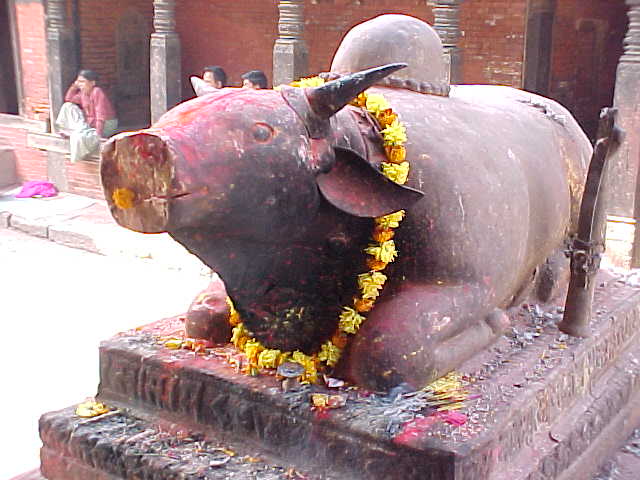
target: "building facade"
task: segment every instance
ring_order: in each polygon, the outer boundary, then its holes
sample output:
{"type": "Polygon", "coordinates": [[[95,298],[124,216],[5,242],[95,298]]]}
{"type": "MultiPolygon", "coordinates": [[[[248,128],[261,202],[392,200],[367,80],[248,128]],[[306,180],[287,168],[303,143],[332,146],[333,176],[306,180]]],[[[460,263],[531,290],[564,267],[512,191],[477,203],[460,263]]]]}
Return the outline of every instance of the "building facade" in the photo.
{"type": "Polygon", "coordinates": [[[638,31],[640,20],[640,0],[239,0],[235,2],[217,0],[0,0],[0,145],[14,157],[21,180],[51,180],[62,190],[101,198],[98,157],[72,164],[67,160],[67,141],[51,132],[51,122],[60,107],[65,92],[79,68],[89,68],[100,73],[100,83],[113,100],[122,129],[143,128],[170,107],[193,96],[188,79],[207,65],[222,65],[229,74],[230,85],[240,86],[242,72],[259,68],[278,81],[327,70],[341,38],[351,26],[383,13],[404,13],[420,18],[437,27],[451,64],[451,83],[504,84],[533,91],[557,100],[569,108],[589,135],[595,134],[600,107],[613,105],[615,94],[628,135],[625,146],[614,164],[613,212],[619,215],[633,216],[638,160],[638,115],[633,105],[638,105],[640,54],[638,31]]]}

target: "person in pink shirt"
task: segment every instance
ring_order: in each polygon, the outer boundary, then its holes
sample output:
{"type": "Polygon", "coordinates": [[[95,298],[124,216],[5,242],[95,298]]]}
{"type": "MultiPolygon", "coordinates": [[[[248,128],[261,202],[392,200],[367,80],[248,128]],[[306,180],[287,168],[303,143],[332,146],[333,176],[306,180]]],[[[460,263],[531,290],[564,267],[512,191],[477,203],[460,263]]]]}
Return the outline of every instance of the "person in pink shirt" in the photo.
{"type": "Polygon", "coordinates": [[[65,96],[65,101],[56,120],[57,129],[61,136],[70,138],[71,161],[76,162],[97,151],[100,143],[100,137],[105,138],[114,134],[117,128],[117,121],[114,107],[109,100],[103,89],[97,86],[98,75],[93,70],[81,70],[75,81],[69,88],[65,96]]]}

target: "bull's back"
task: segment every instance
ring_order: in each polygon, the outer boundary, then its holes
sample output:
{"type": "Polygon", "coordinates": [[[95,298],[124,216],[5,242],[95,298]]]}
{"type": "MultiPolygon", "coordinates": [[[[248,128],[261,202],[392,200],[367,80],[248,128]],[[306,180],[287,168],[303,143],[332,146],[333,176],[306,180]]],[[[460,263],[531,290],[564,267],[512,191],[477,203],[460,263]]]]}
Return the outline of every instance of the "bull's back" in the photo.
{"type": "Polygon", "coordinates": [[[407,154],[412,167],[408,185],[425,191],[425,198],[412,208],[398,235],[405,274],[414,278],[445,282],[473,281],[485,284],[497,303],[504,303],[513,292],[529,278],[534,268],[559,247],[575,223],[587,165],[591,151],[589,141],[566,110],[550,100],[506,87],[480,86],[455,86],[449,98],[414,93],[409,91],[384,89],[384,94],[407,127],[407,154]]]}

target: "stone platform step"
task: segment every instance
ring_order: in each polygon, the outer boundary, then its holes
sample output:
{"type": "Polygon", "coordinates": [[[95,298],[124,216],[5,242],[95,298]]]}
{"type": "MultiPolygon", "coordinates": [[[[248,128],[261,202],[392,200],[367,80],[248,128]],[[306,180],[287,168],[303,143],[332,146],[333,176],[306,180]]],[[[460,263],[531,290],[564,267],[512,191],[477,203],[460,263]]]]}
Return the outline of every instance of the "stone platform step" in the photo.
{"type": "Polygon", "coordinates": [[[86,419],[76,416],[74,407],[46,414],[40,419],[40,430],[44,445],[41,451],[42,473],[46,479],[81,480],[174,479],[243,479],[270,480],[311,478],[291,467],[267,461],[263,452],[241,445],[236,446],[184,432],[178,425],[147,422],[124,411],[116,410],[98,417],[86,419]]]}
{"type": "MultiPolygon", "coordinates": [[[[224,347],[208,349],[205,355],[166,348],[157,338],[177,332],[184,328],[179,319],[169,319],[119,335],[101,345],[100,400],[142,422],[173,425],[193,437],[252,446],[281,465],[294,465],[297,470],[312,472],[312,478],[460,480],[497,480],[588,479],[597,469],[599,463],[623,441],[639,419],[632,405],[638,401],[640,389],[640,291],[617,280],[605,281],[597,291],[593,336],[583,340],[570,339],[558,332],[555,323],[560,317],[554,309],[545,312],[533,307],[515,313],[513,331],[488,351],[474,358],[460,369],[468,378],[469,399],[463,411],[467,418],[465,425],[452,425],[442,420],[443,416],[420,404],[412,393],[375,394],[348,387],[330,388],[319,386],[283,393],[279,382],[272,376],[246,377],[230,364],[235,351],[224,347]],[[345,406],[330,410],[311,408],[311,393],[341,396],[345,406]]],[[[49,480],[71,479],[55,474],[57,458],[70,458],[81,466],[93,460],[90,454],[69,446],[67,431],[72,420],[68,411],[58,423],[43,416],[43,471],[49,480]]],[[[109,439],[104,447],[118,452],[113,462],[125,462],[126,453],[109,439]]],[[[175,478],[159,467],[141,478],[175,478]]]]}

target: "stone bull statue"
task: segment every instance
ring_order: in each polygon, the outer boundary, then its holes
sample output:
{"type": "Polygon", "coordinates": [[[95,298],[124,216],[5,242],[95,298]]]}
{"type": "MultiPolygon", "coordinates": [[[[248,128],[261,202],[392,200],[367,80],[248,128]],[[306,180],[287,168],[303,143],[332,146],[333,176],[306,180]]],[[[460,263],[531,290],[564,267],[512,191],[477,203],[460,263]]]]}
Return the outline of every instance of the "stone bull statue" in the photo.
{"type": "MultiPolygon", "coordinates": [[[[269,348],[315,352],[336,328],[341,306],[350,304],[356,290],[355,278],[366,269],[363,251],[370,240],[373,218],[403,209],[407,213],[394,238],[399,257],[386,268],[387,283],[336,367],[336,374],[378,391],[406,382],[418,388],[451,370],[498,338],[510,324],[508,311],[535,294],[537,301],[549,301],[566,279],[565,241],[575,230],[587,164],[591,154],[591,144],[568,112],[556,102],[505,86],[448,86],[444,81],[441,46],[431,27],[409,16],[382,16],[355,28],[345,38],[332,64],[333,80],[314,88],[283,87],[278,91],[227,88],[186,102],[170,110],[150,129],[114,136],[102,150],[102,178],[106,197],[118,224],[137,231],[169,234],[221,275],[249,333],[269,348]],[[406,127],[406,151],[411,167],[407,184],[401,187],[379,173],[385,157],[378,124],[364,110],[348,104],[364,90],[382,94],[406,127]]],[[[228,325],[214,325],[212,339],[229,339],[228,325]]]]}

